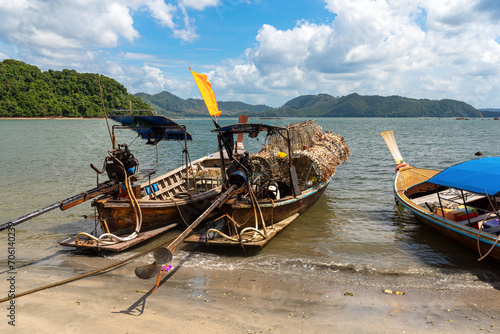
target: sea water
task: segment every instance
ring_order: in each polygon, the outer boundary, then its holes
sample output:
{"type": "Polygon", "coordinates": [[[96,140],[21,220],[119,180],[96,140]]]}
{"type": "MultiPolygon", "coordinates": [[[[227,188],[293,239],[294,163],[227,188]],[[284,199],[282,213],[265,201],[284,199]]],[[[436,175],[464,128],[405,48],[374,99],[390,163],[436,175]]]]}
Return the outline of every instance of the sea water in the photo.
{"type": "MultiPolygon", "coordinates": [[[[500,156],[500,122],[492,119],[416,118],[318,118],[323,130],[343,135],[351,150],[348,163],[340,166],[323,196],[259,252],[246,253],[240,248],[221,250],[180,246],[172,263],[195,268],[229,270],[241,268],[286,275],[299,275],[307,279],[333,279],[343,282],[389,287],[397,283],[400,290],[410,286],[449,287],[493,287],[500,271],[495,263],[487,261],[477,262],[479,255],[435,233],[395,205],[393,187],[395,163],[379,133],[393,129],[401,154],[409,165],[419,167],[439,169],[478,157],[474,154],[479,151],[485,156],[500,156]]],[[[97,182],[96,174],[90,167],[91,163],[100,169],[111,145],[109,132],[115,123],[110,120],[109,129],[104,119],[35,119],[11,120],[1,119],[0,124],[0,224],[6,222],[94,187],[97,182]]],[[[55,268],[78,273],[93,269],[94,256],[59,246],[59,241],[83,231],[88,232],[95,228],[94,209],[87,202],[66,211],[57,209],[16,226],[15,231],[16,266],[23,268],[55,268]],[[79,257],[79,266],[67,259],[79,257]]],[[[118,142],[127,144],[141,163],[141,169],[157,169],[158,175],[183,164],[183,142],[162,142],[156,147],[147,145],[130,131],[116,129],[118,142]]],[[[186,127],[193,137],[188,147],[191,160],[216,151],[217,142],[211,118],[175,120],[186,127]]],[[[176,232],[171,232],[121,254],[99,253],[110,262],[125,258],[174,236],[176,232]]],[[[0,237],[0,273],[7,273],[8,244],[7,231],[2,231],[0,237]]],[[[278,125],[305,120],[301,118],[256,119],[249,121],[278,125]]],[[[245,148],[256,153],[264,141],[262,133],[257,139],[245,138],[245,148]]],[[[237,118],[221,118],[220,125],[236,124],[237,118]]]]}

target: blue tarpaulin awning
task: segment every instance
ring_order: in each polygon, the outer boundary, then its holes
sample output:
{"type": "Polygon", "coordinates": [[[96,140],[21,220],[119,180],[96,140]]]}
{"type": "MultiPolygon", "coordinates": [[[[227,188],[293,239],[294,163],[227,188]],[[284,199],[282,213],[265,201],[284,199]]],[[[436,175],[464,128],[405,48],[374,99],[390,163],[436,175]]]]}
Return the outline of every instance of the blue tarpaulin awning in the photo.
{"type": "Polygon", "coordinates": [[[230,125],[223,127],[217,128],[212,130],[212,132],[216,132],[223,133],[225,132],[230,133],[247,133],[267,131],[267,132],[275,130],[281,130],[286,128],[266,124],[254,123],[240,123],[236,124],[230,125]]]}
{"type": "Polygon", "coordinates": [[[472,160],[447,168],[428,180],[428,182],[433,184],[455,188],[481,194],[495,195],[500,192],[500,157],[489,157],[480,159],[472,160]]]}
{"type": "Polygon", "coordinates": [[[144,139],[160,141],[161,140],[184,140],[186,135],[186,140],[192,140],[191,136],[185,129],[185,127],[164,116],[140,116],[118,115],[107,116],[136,132],[144,139]]]}

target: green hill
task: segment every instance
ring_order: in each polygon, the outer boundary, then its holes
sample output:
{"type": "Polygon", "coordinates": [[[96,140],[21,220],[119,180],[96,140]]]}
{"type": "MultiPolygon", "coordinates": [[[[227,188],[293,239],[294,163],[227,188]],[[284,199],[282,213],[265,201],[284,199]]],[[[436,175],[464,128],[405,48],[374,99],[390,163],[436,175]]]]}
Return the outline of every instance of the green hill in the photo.
{"type": "MultiPolygon", "coordinates": [[[[145,93],[139,93],[135,95],[142,98],[142,100],[150,105],[158,114],[162,114],[168,116],[192,116],[190,117],[209,116],[203,100],[201,99],[187,99],[185,100],[165,91],[152,95],[145,93]]],[[[251,114],[269,110],[273,108],[263,105],[252,105],[241,102],[230,102],[218,101],[219,110],[222,112],[222,116],[233,116],[243,114],[251,114]]]]}
{"type": "Polygon", "coordinates": [[[483,109],[479,109],[479,110],[483,115],[485,117],[500,117],[500,109],[496,108],[487,108],[483,109]]]}
{"type": "Polygon", "coordinates": [[[468,104],[464,102],[446,99],[440,100],[413,99],[397,96],[381,97],[383,96],[363,96],[355,93],[339,98],[335,98],[326,94],[302,96],[289,101],[281,107],[260,114],[263,116],[299,116],[322,117],[483,117],[482,113],[468,104]]]}
{"type": "MultiPolygon", "coordinates": [[[[0,113],[0,117],[104,117],[98,81],[99,74],[79,73],[74,70],[50,71],[43,72],[38,68],[20,61],[9,59],[0,62],[0,113]]],[[[124,86],[116,81],[104,76],[100,77],[105,108],[108,113],[113,109],[129,109],[131,100],[133,109],[149,109],[149,105],[133,95],[128,93],[124,86]]]]}
{"type": "MultiPolygon", "coordinates": [[[[79,73],[74,70],[50,71],[43,72],[35,66],[19,61],[8,59],[0,63],[0,117],[104,117],[100,96],[98,81],[99,74],[79,73]]],[[[281,107],[276,109],[263,105],[252,105],[241,102],[218,102],[219,108],[222,112],[222,116],[233,116],[241,114],[248,114],[254,117],[289,117],[293,116],[304,117],[483,117],[482,113],[465,102],[446,99],[441,100],[413,99],[397,96],[362,96],[355,93],[341,97],[335,97],[325,94],[299,96],[287,102],[281,107]]],[[[140,93],[135,95],[129,94],[123,85],[108,77],[100,76],[105,107],[108,112],[114,109],[130,109],[129,103],[132,102],[132,109],[153,109],[159,114],[174,117],[207,117],[208,113],[202,99],[183,99],[165,91],[154,95],[140,93]]],[[[495,113],[484,110],[489,115],[495,113]]]]}

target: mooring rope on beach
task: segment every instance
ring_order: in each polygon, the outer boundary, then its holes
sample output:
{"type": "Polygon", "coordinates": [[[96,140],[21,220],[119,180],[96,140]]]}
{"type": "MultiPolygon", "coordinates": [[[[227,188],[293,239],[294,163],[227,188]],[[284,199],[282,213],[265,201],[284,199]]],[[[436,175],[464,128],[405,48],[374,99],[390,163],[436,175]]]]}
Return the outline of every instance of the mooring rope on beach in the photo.
{"type": "Polygon", "coordinates": [[[134,255],[128,258],[104,267],[81,275],[61,281],[40,287],[7,297],[0,299],[0,303],[2,303],[14,299],[27,295],[40,291],[55,287],[78,280],[86,277],[91,276],[118,266],[119,266],[139,257],[151,252],[158,248],[163,246],[166,244],[171,242],[177,238],[174,237],[157,245],[154,247],[134,255]]]}

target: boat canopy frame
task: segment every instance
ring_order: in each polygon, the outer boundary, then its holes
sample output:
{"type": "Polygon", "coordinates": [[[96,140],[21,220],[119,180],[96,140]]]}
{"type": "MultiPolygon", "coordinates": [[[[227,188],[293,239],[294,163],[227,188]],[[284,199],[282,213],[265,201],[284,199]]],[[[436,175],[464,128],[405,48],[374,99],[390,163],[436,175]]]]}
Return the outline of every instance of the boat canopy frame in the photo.
{"type": "Polygon", "coordinates": [[[487,157],[468,161],[452,166],[442,171],[425,182],[435,185],[441,210],[444,217],[444,211],[438,189],[439,185],[460,190],[465,210],[469,225],[471,225],[465,197],[463,190],[482,195],[485,195],[495,211],[498,219],[500,220],[500,216],[498,212],[498,205],[497,200],[491,201],[490,196],[494,197],[500,193],[500,157],[487,157]]]}
{"type": "Polygon", "coordinates": [[[500,157],[488,157],[467,161],[450,167],[442,171],[426,181],[432,184],[464,190],[479,194],[484,194],[497,195],[500,191],[500,157]]]}
{"type": "Polygon", "coordinates": [[[187,131],[185,125],[181,125],[164,116],[144,116],[138,115],[134,116],[130,115],[111,115],[107,117],[121,124],[122,125],[113,125],[113,128],[127,128],[132,130],[137,133],[140,138],[148,140],[147,144],[156,145],[159,141],[164,140],[168,141],[173,140],[181,141],[179,140],[192,141],[192,136],[187,131]]]}
{"type": "MultiPolygon", "coordinates": [[[[160,115],[111,115],[106,116],[122,125],[112,125],[112,139],[113,151],[116,147],[115,129],[130,129],[135,132],[143,139],[147,139],[146,145],[155,145],[157,150],[157,145],[161,140],[168,141],[174,140],[177,141],[184,140],[184,146],[183,153],[185,157],[186,177],[186,191],[189,191],[189,174],[190,160],[187,145],[187,141],[192,141],[192,136],[187,131],[185,125],[178,124],[167,117],[160,115]]],[[[158,158],[158,149],[157,151],[157,160],[158,158]]],[[[195,179],[193,183],[197,183],[195,179]]],[[[152,174],[148,173],[149,177],[152,174]]]]}
{"type": "Polygon", "coordinates": [[[212,131],[218,134],[219,149],[221,158],[221,173],[224,183],[226,182],[225,167],[222,150],[224,147],[228,155],[229,161],[234,161],[233,155],[234,139],[233,135],[242,133],[247,134],[252,138],[255,138],[261,132],[267,132],[267,136],[277,133],[286,141],[287,145],[289,159],[288,160],[291,188],[295,197],[301,194],[300,188],[297,183],[298,182],[296,172],[292,162],[292,149],[289,129],[286,127],[276,126],[268,124],[258,123],[239,123],[213,129],[212,131]]]}

